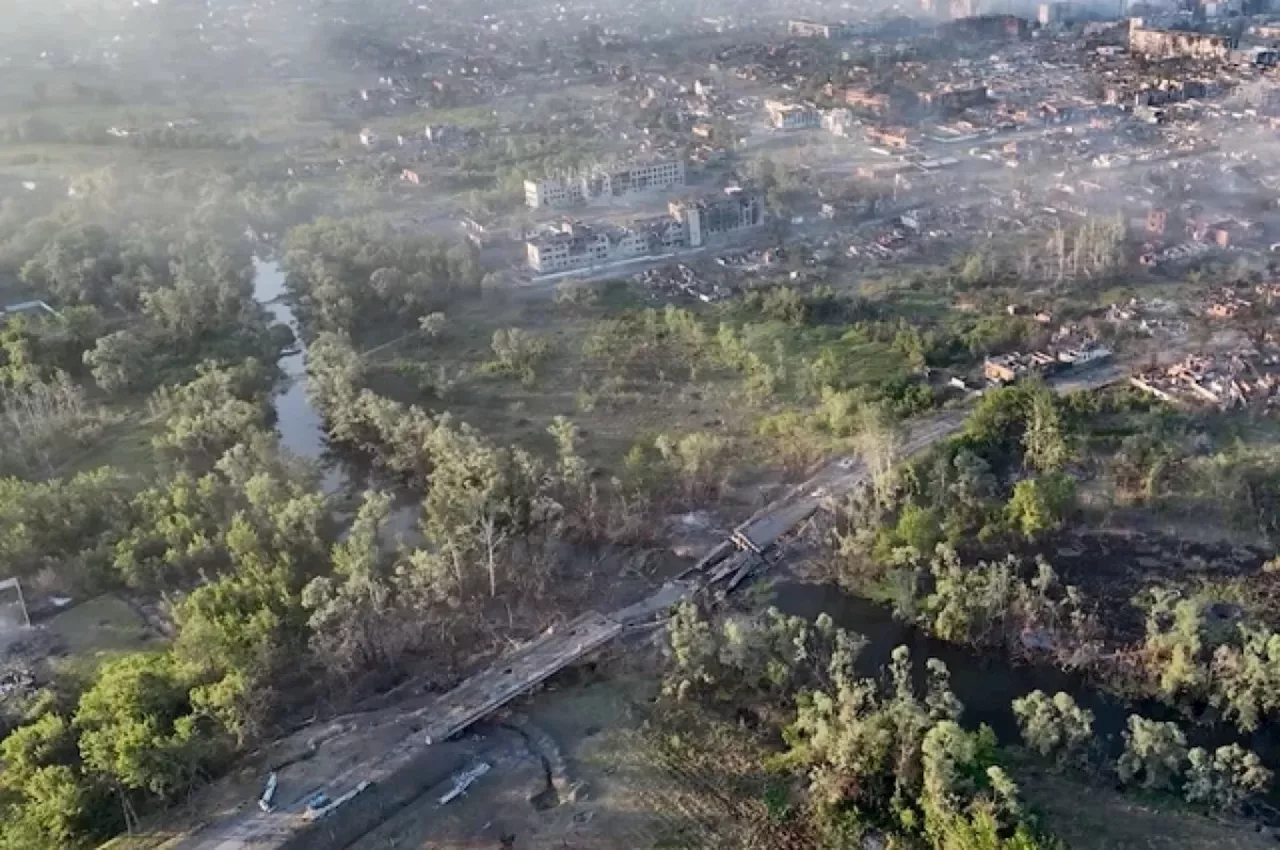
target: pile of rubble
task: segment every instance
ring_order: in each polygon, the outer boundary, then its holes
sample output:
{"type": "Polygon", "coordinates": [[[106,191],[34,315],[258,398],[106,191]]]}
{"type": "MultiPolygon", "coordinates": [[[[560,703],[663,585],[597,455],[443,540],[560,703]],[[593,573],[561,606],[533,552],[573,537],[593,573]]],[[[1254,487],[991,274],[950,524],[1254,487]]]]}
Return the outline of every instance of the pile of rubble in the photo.
{"type": "Polygon", "coordinates": [[[1007,384],[1033,376],[1047,377],[1069,369],[1082,369],[1110,360],[1113,355],[1112,349],[1095,341],[1071,338],[1049,346],[1045,349],[1027,353],[1011,352],[986,358],[983,364],[983,374],[989,383],[996,385],[1007,384]]]}
{"type": "Polygon", "coordinates": [[[709,282],[700,277],[692,268],[684,264],[677,264],[647,270],[635,276],[633,280],[645,287],[655,296],[665,295],[669,297],[687,296],[708,303],[724,300],[732,294],[730,288],[709,282]]]}
{"type": "Polygon", "coordinates": [[[1270,408],[1274,404],[1280,385],[1280,355],[1260,355],[1244,352],[1234,352],[1223,355],[1191,355],[1168,367],[1149,369],[1131,379],[1133,385],[1168,402],[1186,406],[1214,406],[1222,409],[1257,404],[1270,408]]]}
{"type": "Polygon", "coordinates": [[[14,667],[0,671],[0,703],[14,697],[22,697],[34,692],[36,685],[36,677],[30,669],[25,667],[14,667]]]}
{"type": "Polygon", "coordinates": [[[1189,330],[1188,322],[1178,316],[1182,309],[1176,304],[1162,299],[1148,299],[1130,298],[1127,302],[1110,304],[1107,308],[1105,318],[1107,322],[1138,334],[1151,337],[1164,337],[1175,340],[1185,338],[1189,330]]]}
{"type": "Polygon", "coordinates": [[[768,248],[766,249],[753,249],[717,256],[714,261],[717,265],[748,273],[754,273],[763,270],[786,258],[786,248],[768,248]]]}

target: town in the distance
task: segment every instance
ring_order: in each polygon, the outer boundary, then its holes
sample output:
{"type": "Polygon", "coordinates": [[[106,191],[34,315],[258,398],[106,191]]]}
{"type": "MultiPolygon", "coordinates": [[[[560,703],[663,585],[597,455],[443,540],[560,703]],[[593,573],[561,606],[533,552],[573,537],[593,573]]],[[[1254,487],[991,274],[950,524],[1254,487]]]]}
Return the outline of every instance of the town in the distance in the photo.
{"type": "Polygon", "coordinates": [[[0,850],[1264,850],[1280,838],[1280,143],[1280,4],[1262,0],[7,0],[0,36],[0,850]]]}

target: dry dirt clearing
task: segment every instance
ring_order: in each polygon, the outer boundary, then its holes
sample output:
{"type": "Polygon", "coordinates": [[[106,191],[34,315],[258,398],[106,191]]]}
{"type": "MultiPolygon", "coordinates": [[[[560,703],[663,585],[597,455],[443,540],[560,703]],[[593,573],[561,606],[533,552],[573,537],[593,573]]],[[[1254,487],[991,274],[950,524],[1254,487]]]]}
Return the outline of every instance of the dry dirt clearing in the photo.
{"type": "Polygon", "coordinates": [[[521,746],[505,746],[489,751],[493,769],[479,780],[465,797],[442,806],[438,798],[453,785],[447,781],[355,844],[352,850],[474,850],[478,848],[511,848],[517,850],[634,850],[641,848],[730,848],[760,846],[797,846],[768,825],[763,802],[765,778],[759,771],[759,762],[737,741],[727,756],[684,744],[677,736],[658,736],[645,722],[656,687],[638,676],[577,683],[562,681],[518,707],[525,729],[538,730],[532,747],[526,730],[521,746]],[[547,795],[552,775],[563,772],[562,793],[547,795]]]}

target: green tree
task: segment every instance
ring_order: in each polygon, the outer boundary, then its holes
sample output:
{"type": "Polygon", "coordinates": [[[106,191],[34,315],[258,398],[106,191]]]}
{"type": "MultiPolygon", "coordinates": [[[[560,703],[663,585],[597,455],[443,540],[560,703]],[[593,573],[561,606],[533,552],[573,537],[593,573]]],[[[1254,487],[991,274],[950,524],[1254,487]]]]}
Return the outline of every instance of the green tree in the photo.
{"type": "Polygon", "coordinates": [[[1217,748],[1213,753],[1199,747],[1191,749],[1187,754],[1188,764],[1183,793],[1188,802],[1204,804],[1228,812],[1236,811],[1245,799],[1266,793],[1271,784],[1273,774],[1255,753],[1246,750],[1237,744],[1217,748]]]}
{"type": "Polygon", "coordinates": [[[426,337],[430,339],[436,339],[442,336],[448,324],[448,320],[445,313],[441,312],[433,312],[422,317],[419,321],[419,328],[426,337]]]}
{"type": "Polygon", "coordinates": [[[109,395],[135,389],[142,385],[153,363],[152,358],[154,347],[143,335],[133,331],[117,331],[99,338],[93,349],[85,352],[84,361],[90,368],[92,376],[98,387],[109,395]]]}
{"type": "Polygon", "coordinates": [[[1093,713],[1078,706],[1069,694],[1060,691],[1051,698],[1041,691],[1037,690],[1025,696],[1015,699],[1012,706],[1023,740],[1029,748],[1045,758],[1052,758],[1063,764],[1080,763],[1093,739],[1093,713]]]}
{"type": "MultiPolygon", "coordinates": [[[[1203,631],[1205,627],[1203,600],[1183,597],[1178,592],[1156,587],[1142,594],[1138,600],[1146,605],[1146,638],[1144,646],[1157,665],[1159,692],[1168,699],[1187,693],[1199,696],[1208,682],[1209,672],[1201,657],[1204,647],[1203,631]]],[[[1231,682],[1230,677],[1225,677],[1224,683],[1231,682]]],[[[1224,663],[1229,656],[1223,655],[1224,663]]]]}
{"type": "Polygon", "coordinates": [[[681,485],[685,502],[692,505],[715,497],[728,474],[726,467],[731,446],[726,438],[703,432],[693,432],[680,437],[663,434],[657,437],[653,444],[661,460],[666,466],[671,477],[681,485]]]}
{"type": "Polygon", "coordinates": [[[579,492],[586,486],[588,473],[587,463],[579,453],[578,446],[580,439],[580,431],[572,421],[563,416],[556,416],[547,430],[556,442],[559,479],[570,491],[579,492]]]}
{"type": "Polygon", "coordinates": [[[293,564],[310,563],[322,556],[327,528],[324,496],[315,491],[315,470],[278,455],[274,438],[262,434],[256,439],[229,448],[208,473],[197,477],[185,471],[140,492],[131,502],[134,520],[114,544],[114,566],[128,583],[139,588],[172,589],[193,585],[197,579],[207,581],[233,567],[238,552],[246,551],[249,543],[237,537],[255,537],[270,557],[287,556],[293,564]]]}
{"type": "Polygon", "coordinates": [[[213,719],[192,713],[189,683],[182,678],[170,655],[163,653],[129,655],[103,665],[93,686],[81,696],[73,722],[80,733],[79,748],[86,768],[124,791],[144,792],[166,802],[187,791],[209,776],[212,769],[226,758],[230,750],[228,736],[213,719]]]}
{"type": "Polygon", "coordinates": [[[1051,473],[1060,471],[1066,463],[1069,454],[1056,401],[1052,393],[1046,389],[1040,389],[1035,393],[1026,430],[1023,439],[1025,464],[1030,468],[1040,473],[1051,473]]]}
{"type": "Polygon", "coordinates": [[[237,366],[226,368],[211,362],[201,364],[193,381],[180,386],[162,388],[153,399],[152,408],[163,421],[162,430],[153,437],[152,444],[162,456],[185,468],[200,471],[206,470],[231,447],[245,440],[255,432],[265,430],[270,412],[267,395],[269,387],[264,368],[251,357],[237,366]]]}
{"type": "Polygon", "coordinates": [[[535,519],[535,507],[541,504],[543,474],[533,457],[520,449],[494,448],[466,425],[456,428],[443,420],[428,438],[428,448],[434,468],[423,504],[427,538],[451,563],[458,592],[466,590],[471,566],[482,566],[491,596],[495,595],[512,535],[529,530],[535,519]]]}
{"type": "Polygon", "coordinates": [[[696,689],[714,683],[715,668],[720,652],[718,637],[711,625],[701,614],[696,605],[690,601],[685,601],[676,607],[668,618],[666,652],[672,669],[667,675],[664,690],[679,699],[685,699],[696,689]]]}
{"type": "Polygon", "coordinates": [[[977,793],[976,777],[986,768],[979,763],[985,754],[979,734],[967,732],[953,720],[942,720],[931,726],[921,742],[922,785],[920,796],[927,823],[946,823],[948,813],[963,809],[964,803],[977,793]]]}
{"type": "Polygon", "coordinates": [[[415,327],[420,317],[441,308],[454,296],[477,291],[483,273],[476,250],[468,244],[449,245],[420,235],[400,232],[388,220],[371,217],[340,219],[322,217],[288,231],[284,264],[289,273],[288,286],[298,301],[300,319],[312,332],[331,331],[360,337],[364,332],[390,323],[415,327]]]}
{"type": "Polygon", "coordinates": [[[100,798],[75,769],[66,765],[58,764],[36,768],[21,786],[21,802],[0,808],[0,848],[7,850],[28,850],[32,848],[75,848],[84,846],[88,837],[108,835],[115,824],[111,818],[102,819],[100,798]]]}
{"type": "Polygon", "coordinates": [[[853,435],[858,429],[859,424],[858,417],[862,401],[856,392],[837,390],[830,386],[822,386],[821,397],[818,409],[815,415],[820,423],[832,434],[840,437],[853,435]]]}
{"type": "Polygon", "coordinates": [[[1124,735],[1125,749],[1117,763],[1117,772],[1121,781],[1127,784],[1138,782],[1144,788],[1150,790],[1170,790],[1183,772],[1187,755],[1186,738],[1177,724],[1149,720],[1137,715],[1131,715],[1128,719],[1128,728],[1124,735]]]}
{"type": "Polygon", "coordinates": [[[0,757],[5,769],[0,774],[0,785],[9,790],[21,791],[39,770],[54,765],[74,763],[77,753],[76,738],[65,718],[50,710],[32,721],[13,730],[0,743],[0,757]]]}
{"type": "Polygon", "coordinates": [[[1011,559],[972,567],[963,565],[954,551],[948,547],[939,550],[939,554],[929,563],[933,579],[933,592],[926,597],[921,607],[927,627],[941,639],[961,643],[983,643],[1006,632],[1008,623],[1018,615],[1014,563],[1011,559]]]}
{"type": "Polygon", "coordinates": [[[549,355],[549,346],[545,339],[530,331],[520,328],[513,327],[496,330],[493,335],[491,346],[495,359],[485,364],[488,371],[519,376],[524,383],[532,384],[536,377],[536,366],[549,355]]]}
{"type": "Polygon", "coordinates": [[[36,483],[13,478],[0,478],[0,557],[9,572],[25,579],[43,571],[54,576],[60,586],[77,593],[93,592],[109,584],[110,542],[132,522],[129,482],[114,469],[103,467],[67,478],[36,483]]]}
{"type": "Polygon", "coordinates": [[[985,250],[978,250],[966,257],[959,271],[959,280],[966,288],[973,288],[985,284],[994,272],[994,263],[989,253],[985,250]]]}
{"type": "Polygon", "coordinates": [[[302,595],[303,604],[310,613],[312,644],[324,665],[348,675],[391,667],[398,663],[402,644],[392,614],[396,611],[397,593],[393,570],[395,561],[379,538],[390,514],[391,496],[371,491],[366,493],[348,534],[333,550],[333,576],[317,576],[307,584],[302,595]]]}
{"type": "Polygon", "coordinates": [[[125,300],[114,281],[125,270],[119,242],[108,230],[98,225],[76,223],[60,229],[23,267],[21,274],[23,281],[38,291],[52,294],[59,301],[65,303],[120,307],[125,300]]]}
{"type": "Polygon", "coordinates": [[[1241,624],[1239,645],[1224,644],[1215,651],[1213,662],[1216,687],[1212,697],[1213,701],[1224,708],[1243,731],[1252,732],[1260,726],[1264,718],[1280,709],[1280,634],[1261,626],[1241,624]]]}
{"type": "Polygon", "coordinates": [[[994,389],[984,394],[966,420],[964,432],[966,447],[976,451],[999,469],[1005,465],[1004,461],[1013,456],[1023,440],[1036,392],[1030,385],[1016,384],[994,389]]]}
{"type": "Polygon", "coordinates": [[[911,548],[920,556],[929,556],[941,538],[941,529],[936,512],[931,509],[921,507],[913,503],[909,503],[902,509],[894,534],[902,544],[911,548]]]}
{"type": "Polygon", "coordinates": [[[936,497],[945,501],[947,515],[946,520],[948,539],[956,539],[983,527],[997,497],[997,481],[988,462],[971,450],[961,449],[951,459],[949,470],[945,465],[947,460],[944,454],[940,459],[944,467],[944,475],[935,477],[935,482],[940,484],[935,493],[936,497]]]}
{"type": "Polygon", "coordinates": [[[1005,510],[1006,518],[1010,526],[1030,541],[1060,528],[1075,503],[1075,480],[1063,473],[1050,473],[1036,478],[1024,479],[1016,483],[1005,510]]]}
{"type": "Polygon", "coordinates": [[[892,345],[893,349],[902,355],[909,370],[914,373],[923,373],[927,366],[926,348],[924,339],[918,329],[913,326],[907,325],[900,328],[894,338],[892,345]]]}
{"type": "Polygon", "coordinates": [[[290,667],[295,669],[305,647],[305,618],[297,588],[298,576],[286,553],[274,562],[244,518],[238,517],[230,534],[234,571],[195,589],[175,607],[174,618],[178,632],[173,651],[177,660],[198,680],[207,683],[192,690],[192,703],[216,717],[240,744],[257,735],[273,707],[277,681],[285,677],[290,667]]]}
{"type": "Polygon", "coordinates": [[[884,408],[877,405],[865,404],[860,409],[858,416],[857,445],[859,453],[868,470],[872,489],[878,503],[883,506],[889,505],[898,482],[898,461],[902,446],[901,430],[884,408]]]}

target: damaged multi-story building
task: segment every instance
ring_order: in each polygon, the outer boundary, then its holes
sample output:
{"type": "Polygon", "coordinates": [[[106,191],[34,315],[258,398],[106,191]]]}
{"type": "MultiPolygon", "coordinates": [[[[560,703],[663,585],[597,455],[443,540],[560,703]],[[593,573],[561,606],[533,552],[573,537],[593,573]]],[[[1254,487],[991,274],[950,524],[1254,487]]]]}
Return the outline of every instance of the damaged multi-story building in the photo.
{"type": "Polygon", "coordinates": [[[788,21],[788,33],[793,36],[808,38],[822,38],[832,40],[850,37],[853,33],[852,29],[848,24],[820,22],[807,19],[793,19],[788,21]]]}
{"type": "Polygon", "coordinates": [[[843,93],[843,100],[848,106],[882,114],[890,109],[891,103],[889,93],[868,90],[863,88],[850,88],[843,93]]]}
{"type": "Polygon", "coordinates": [[[686,185],[686,164],[680,159],[663,159],[644,162],[634,162],[618,165],[595,165],[583,171],[526,180],[524,184],[526,204],[532,208],[561,207],[596,201],[607,201],[628,196],[686,185]]]}
{"type": "Polygon", "coordinates": [[[739,191],[728,193],[723,197],[673,202],[668,206],[671,217],[686,226],[689,247],[699,247],[719,237],[759,226],[764,222],[764,199],[757,193],[739,191]]]}
{"type": "Polygon", "coordinates": [[[920,92],[918,98],[921,107],[947,111],[959,111],[973,107],[978,107],[988,103],[989,97],[987,88],[982,85],[955,87],[942,87],[934,91],[920,92]]]}
{"type": "Polygon", "coordinates": [[[732,192],[723,197],[671,202],[668,215],[633,221],[627,226],[595,226],[580,222],[568,222],[552,226],[525,241],[528,267],[540,274],[604,267],[642,257],[666,255],[683,249],[701,247],[723,237],[760,226],[764,220],[764,204],[760,195],[749,192],[732,192]]]}
{"type": "Polygon", "coordinates": [[[529,267],[540,274],[601,266],[649,255],[668,253],[685,247],[687,241],[684,228],[677,222],[667,217],[659,217],[654,219],[637,221],[627,227],[611,226],[595,226],[580,222],[568,222],[553,226],[525,242],[529,267]]]}
{"type": "Polygon", "coordinates": [[[765,107],[771,125],[776,129],[788,130],[818,128],[821,124],[822,114],[815,107],[805,104],[789,103],[773,100],[766,100],[765,107]]]}
{"type": "Polygon", "coordinates": [[[1130,53],[1150,59],[1163,59],[1184,58],[1221,61],[1226,60],[1237,45],[1236,40],[1225,35],[1175,30],[1148,29],[1143,27],[1139,18],[1130,22],[1128,44],[1130,53]]]}

